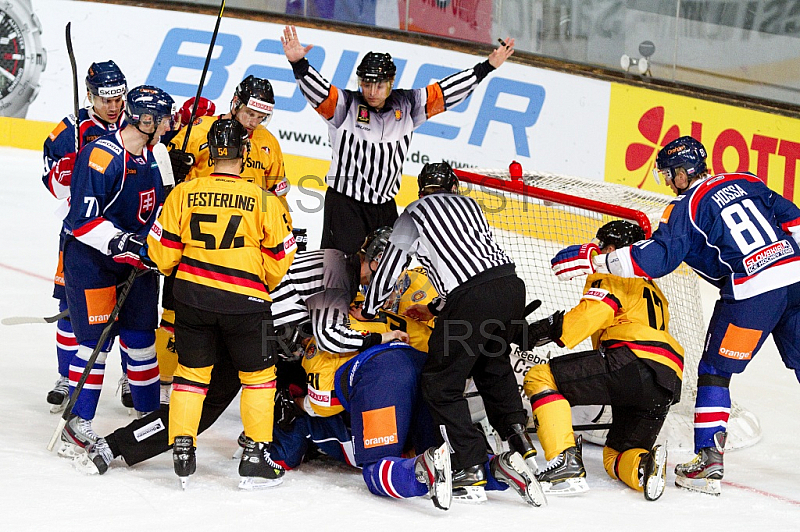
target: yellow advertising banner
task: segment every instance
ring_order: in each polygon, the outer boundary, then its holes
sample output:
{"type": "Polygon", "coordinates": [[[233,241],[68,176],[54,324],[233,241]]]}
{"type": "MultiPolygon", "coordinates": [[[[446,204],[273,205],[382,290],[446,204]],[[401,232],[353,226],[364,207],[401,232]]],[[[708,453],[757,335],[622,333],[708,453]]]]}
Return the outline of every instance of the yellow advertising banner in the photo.
{"type": "Polygon", "coordinates": [[[667,194],[672,194],[665,183],[657,184],[652,175],[656,154],[664,145],[683,135],[690,135],[703,143],[709,155],[707,162],[713,174],[746,170],[755,174],[772,189],[800,205],[800,185],[796,184],[798,161],[800,157],[800,120],[718,103],[613,83],[611,89],[605,176],[607,181],[667,194]]]}

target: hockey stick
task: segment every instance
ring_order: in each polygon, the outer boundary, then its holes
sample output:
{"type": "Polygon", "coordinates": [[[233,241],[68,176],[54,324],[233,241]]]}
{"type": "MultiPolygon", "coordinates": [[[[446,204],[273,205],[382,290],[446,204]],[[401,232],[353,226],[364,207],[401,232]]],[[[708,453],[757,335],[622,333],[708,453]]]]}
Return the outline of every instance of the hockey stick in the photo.
{"type": "Polygon", "coordinates": [[[218,33],[219,28],[225,5],[225,0],[222,0],[206,58],[192,108],[189,121],[181,150],[185,152],[187,147],[198,106],[203,87],[218,33]]]}
{"type": "Polygon", "coordinates": [[[73,90],[73,108],[75,120],[75,138],[76,154],[80,149],[80,132],[79,107],[78,84],[77,67],[71,37],[71,22],[67,22],[65,31],[66,35],[66,44],[72,72],[73,90]]]}
{"type": "MultiPolygon", "coordinates": [[[[116,303],[109,316],[107,325],[103,330],[99,339],[87,362],[82,374],[64,410],[58,425],[51,438],[47,447],[48,451],[52,451],[54,446],[66,424],[71,414],[75,403],[81,392],[97,358],[109,335],[123,304],[127,297],[140,270],[134,268],[122,286],[122,290],[117,299],[116,303]]],[[[141,271],[146,272],[149,270],[142,270],[141,271]]]]}
{"type": "Polygon", "coordinates": [[[0,322],[4,325],[34,324],[39,323],[54,323],[69,316],[69,310],[67,309],[58,314],[47,317],[30,317],[20,316],[3,318],[0,322]]]}

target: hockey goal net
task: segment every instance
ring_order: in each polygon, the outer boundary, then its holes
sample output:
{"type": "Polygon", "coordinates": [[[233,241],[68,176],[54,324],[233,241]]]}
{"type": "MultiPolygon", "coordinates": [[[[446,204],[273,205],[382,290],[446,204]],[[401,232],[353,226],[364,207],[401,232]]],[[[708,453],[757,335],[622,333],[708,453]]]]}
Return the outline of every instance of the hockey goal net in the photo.
{"type": "MultiPolygon", "coordinates": [[[[564,282],[558,280],[551,271],[550,260],[562,247],[591,241],[600,226],[613,219],[625,219],[639,224],[649,237],[672,198],[622,185],[551,174],[526,171],[518,178],[510,178],[508,170],[476,170],[456,171],[461,181],[461,193],[476,198],[493,228],[494,236],[515,262],[518,274],[526,282],[527,300],[540,299],[543,305],[528,319],[541,319],[560,309],[569,310],[578,303],[582,294],[585,278],[564,282]]],[[[692,450],[694,406],[697,389],[697,368],[704,342],[706,323],[704,318],[697,275],[683,263],[676,271],[656,281],[668,300],[670,315],[669,331],[685,349],[683,390],[680,402],[672,407],[659,440],[668,442],[670,448],[692,450]]],[[[761,439],[760,423],[755,415],[734,400],[728,425],[727,449],[752,446],[761,439]]],[[[530,366],[568,352],[552,343],[528,353],[514,353],[512,360],[519,383],[530,366]]],[[[593,349],[588,338],[573,351],[593,349]]]]}

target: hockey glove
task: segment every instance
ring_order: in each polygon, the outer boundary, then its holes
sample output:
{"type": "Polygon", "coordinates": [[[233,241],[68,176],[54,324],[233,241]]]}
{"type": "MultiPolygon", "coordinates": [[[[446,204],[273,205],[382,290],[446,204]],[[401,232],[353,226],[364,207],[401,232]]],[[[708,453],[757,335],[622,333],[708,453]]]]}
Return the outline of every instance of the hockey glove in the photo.
{"type": "Polygon", "coordinates": [[[169,153],[170,160],[176,185],[184,181],[186,177],[193,167],[195,160],[193,155],[178,149],[172,149],[169,153]]]}
{"type": "Polygon", "coordinates": [[[269,189],[275,196],[280,197],[285,196],[289,192],[290,188],[290,184],[288,180],[284,177],[269,189]]]}
{"type": "Polygon", "coordinates": [[[307,243],[308,241],[307,230],[303,228],[293,228],[292,232],[295,238],[295,242],[297,247],[297,252],[303,252],[307,250],[307,243]]]}
{"type": "Polygon", "coordinates": [[[560,339],[562,332],[563,318],[565,313],[563,310],[559,310],[546,318],[529,324],[527,329],[528,333],[528,345],[522,350],[529,350],[535,347],[540,347],[554,341],[560,347],[564,347],[563,343],[560,339]]]}
{"type": "Polygon", "coordinates": [[[306,413],[299,407],[295,401],[291,391],[287,388],[281,388],[276,391],[275,398],[275,405],[274,418],[276,423],[280,429],[286,432],[290,431],[295,420],[306,413]]]}
{"type": "Polygon", "coordinates": [[[65,187],[69,187],[71,182],[71,178],[74,167],[76,157],[76,153],[69,153],[62,157],[54,166],[51,170],[51,175],[54,180],[65,187]]]}
{"type": "Polygon", "coordinates": [[[581,245],[573,245],[559,251],[551,261],[552,268],[556,276],[562,281],[568,281],[577,277],[594,273],[595,269],[591,258],[600,253],[599,247],[594,242],[581,245]]]}
{"type": "MultiPolygon", "coordinates": [[[[204,97],[200,97],[197,108],[195,118],[206,116],[213,116],[216,110],[214,103],[204,97]]],[[[193,96],[184,103],[177,113],[179,116],[181,125],[187,125],[191,118],[191,112],[195,99],[193,96]]]]}
{"type": "Polygon", "coordinates": [[[132,233],[119,232],[116,236],[112,238],[109,244],[109,251],[114,261],[133,266],[139,269],[149,269],[156,270],[158,269],[154,262],[147,255],[147,247],[144,238],[132,233]]]}

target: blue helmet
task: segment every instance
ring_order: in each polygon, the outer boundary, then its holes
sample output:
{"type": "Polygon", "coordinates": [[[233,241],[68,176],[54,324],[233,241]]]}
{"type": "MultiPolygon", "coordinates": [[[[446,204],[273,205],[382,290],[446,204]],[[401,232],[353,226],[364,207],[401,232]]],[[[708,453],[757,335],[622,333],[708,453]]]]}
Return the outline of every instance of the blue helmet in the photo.
{"type": "Polygon", "coordinates": [[[696,177],[707,170],[706,160],[707,156],[706,150],[702,144],[691,136],[683,136],[667,144],[658,154],[656,160],[656,167],[658,171],[664,174],[665,178],[672,181],[675,177],[674,168],[684,168],[689,178],[696,177]]]}
{"type": "Polygon", "coordinates": [[[87,90],[93,95],[107,98],[120,96],[124,97],[127,92],[127,84],[125,76],[117,65],[110,60],[105,62],[93,63],[90,67],[86,79],[87,90]]]}
{"type": "Polygon", "coordinates": [[[152,115],[157,125],[165,117],[172,117],[175,111],[173,98],[163,90],[153,86],[143,85],[135,88],[128,92],[125,108],[126,121],[133,126],[138,126],[142,115],[152,115]]]}

